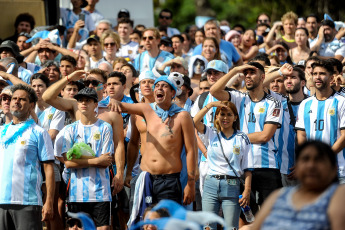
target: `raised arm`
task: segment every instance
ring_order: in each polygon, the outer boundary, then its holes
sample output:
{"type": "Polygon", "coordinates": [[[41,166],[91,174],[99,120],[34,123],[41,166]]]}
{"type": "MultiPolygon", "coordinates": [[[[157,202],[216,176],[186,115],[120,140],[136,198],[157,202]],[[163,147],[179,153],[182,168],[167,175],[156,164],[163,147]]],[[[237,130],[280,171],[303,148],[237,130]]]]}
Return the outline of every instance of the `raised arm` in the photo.
{"type": "Polygon", "coordinates": [[[67,76],[61,79],[57,82],[53,84],[46,90],[42,96],[42,99],[49,104],[58,109],[64,111],[72,111],[75,115],[75,113],[77,109],[77,104],[75,100],[62,98],[58,96],[61,90],[67,85],[69,81],[76,81],[82,79],[84,74],[87,73],[83,70],[78,70],[67,76]]]}
{"type": "Polygon", "coordinates": [[[290,64],[286,63],[277,71],[272,72],[265,75],[265,78],[263,83],[264,87],[270,88],[269,87],[270,83],[277,78],[281,76],[284,76],[291,75],[293,71],[293,67],[290,64]]]}
{"type": "Polygon", "coordinates": [[[73,32],[68,43],[67,48],[71,49],[75,48],[76,44],[76,43],[78,40],[79,33],[80,27],[81,29],[84,25],[85,27],[85,22],[81,20],[79,20],[75,23],[73,32]]]}
{"type": "Polygon", "coordinates": [[[9,80],[13,85],[20,84],[21,84],[29,86],[28,85],[27,83],[23,81],[19,78],[11,74],[7,73],[3,71],[0,71],[0,76],[5,80],[9,80]]]}
{"type": "Polygon", "coordinates": [[[195,127],[199,133],[204,133],[204,125],[201,121],[207,112],[213,107],[225,107],[222,101],[214,101],[216,102],[211,102],[209,103],[204,107],[195,115],[193,119],[195,127]]]}
{"type": "Polygon", "coordinates": [[[49,42],[48,44],[47,42],[47,48],[50,48],[48,49],[53,50],[57,52],[62,54],[63,55],[67,55],[71,56],[76,60],[78,60],[78,55],[73,52],[69,50],[53,44],[49,42]]]}

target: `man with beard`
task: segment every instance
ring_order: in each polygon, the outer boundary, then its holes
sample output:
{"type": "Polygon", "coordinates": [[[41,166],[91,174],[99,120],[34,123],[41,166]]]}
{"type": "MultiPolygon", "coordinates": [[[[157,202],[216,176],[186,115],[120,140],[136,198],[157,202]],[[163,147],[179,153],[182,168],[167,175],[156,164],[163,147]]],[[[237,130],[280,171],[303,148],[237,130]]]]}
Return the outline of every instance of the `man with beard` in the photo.
{"type": "Polygon", "coordinates": [[[334,22],[330,20],[324,20],[321,27],[320,27],[318,36],[319,36],[318,40],[312,48],[312,53],[317,53],[319,58],[322,59],[327,59],[333,57],[341,61],[344,59],[345,55],[345,44],[337,39],[335,36],[337,33],[334,22]]]}
{"type": "Polygon", "coordinates": [[[256,62],[249,62],[248,64],[234,68],[227,74],[217,81],[210,89],[211,94],[217,99],[221,101],[230,101],[235,104],[239,112],[240,126],[240,130],[247,134],[252,144],[252,151],[254,155],[254,164],[252,184],[252,191],[259,194],[258,204],[261,205],[271,192],[282,186],[278,160],[276,154],[278,150],[274,142],[274,135],[277,129],[281,127],[282,117],[282,107],[280,102],[264,91],[263,81],[265,77],[264,67],[260,64],[256,62]],[[244,93],[234,90],[227,91],[225,88],[226,83],[233,77],[239,77],[238,73],[244,73],[245,83],[248,92],[244,93]]]}
{"type": "Polygon", "coordinates": [[[301,144],[308,140],[317,140],[322,141],[332,146],[333,151],[337,154],[338,172],[340,183],[345,183],[345,161],[344,157],[345,137],[345,98],[340,94],[331,88],[331,83],[334,77],[333,75],[334,71],[333,66],[328,62],[320,60],[320,61],[313,63],[312,79],[315,87],[315,95],[310,97],[302,102],[299,107],[297,119],[296,123],[297,137],[298,144],[301,144]]]}
{"type": "Polygon", "coordinates": [[[269,92],[273,97],[282,102],[283,112],[282,125],[280,129],[276,131],[275,138],[278,149],[278,157],[283,186],[291,186],[296,185],[297,181],[295,180],[293,171],[294,167],[295,151],[295,146],[296,132],[294,131],[299,104],[307,97],[303,92],[303,88],[306,83],[304,71],[297,67],[293,67],[288,64],[284,64],[281,68],[267,75],[264,84],[271,81],[270,86],[270,90],[269,92]]]}
{"type": "Polygon", "coordinates": [[[48,132],[37,125],[33,119],[30,119],[30,114],[34,109],[37,97],[34,91],[31,87],[19,84],[12,87],[12,98],[10,104],[10,109],[13,116],[12,122],[0,128],[0,197],[0,229],[42,229],[42,221],[50,220],[53,216],[53,205],[54,189],[55,185],[53,163],[54,162],[53,147],[48,132]],[[47,190],[45,203],[43,205],[41,192],[42,180],[41,166],[44,169],[46,186],[47,190]]]}

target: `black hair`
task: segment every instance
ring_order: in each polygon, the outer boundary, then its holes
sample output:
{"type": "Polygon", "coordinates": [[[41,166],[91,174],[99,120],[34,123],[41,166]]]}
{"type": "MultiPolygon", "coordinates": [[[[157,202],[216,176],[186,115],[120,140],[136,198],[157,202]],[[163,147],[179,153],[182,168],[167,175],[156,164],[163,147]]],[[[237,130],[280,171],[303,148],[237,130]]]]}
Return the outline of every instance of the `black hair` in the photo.
{"type": "Polygon", "coordinates": [[[317,23],[320,22],[319,17],[315,14],[309,14],[306,18],[306,22],[308,18],[311,17],[312,17],[316,19],[317,23]]]}
{"type": "Polygon", "coordinates": [[[191,41],[191,39],[188,33],[187,32],[183,32],[182,34],[181,32],[181,35],[185,35],[188,41],[191,41]]]}
{"type": "Polygon", "coordinates": [[[334,70],[333,65],[328,61],[320,60],[315,62],[312,64],[312,68],[314,71],[314,68],[319,67],[326,69],[327,72],[331,75],[335,74],[334,73],[334,70]]]}
{"type": "Polygon", "coordinates": [[[32,84],[33,80],[38,79],[42,80],[45,84],[47,88],[49,87],[50,83],[50,82],[49,78],[45,75],[41,73],[36,73],[32,75],[30,79],[30,84],[32,84]]]}
{"type": "Polygon", "coordinates": [[[74,67],[78,66],[77,65],[77,61],[71,56],[69,55],[66,55],[62,56],[60,60],[60,65],[62,61],[66,61],[70,62],[73,66],[74,67]]]}
{"type": "Polygon", "coordinates": [[[302,27],[298,27],[300,28],[296,28],[296,32],[298,30],[302,30],[307,34],[305,35],[309,36],[309,33],[307,29],[302,27]]]}
{"type": "Polygon", "coordinates": [[[204,75],[200,78],[200,82],[207,81],[207,77],[208,76],[204,75]]]}
{"type": "Polygon", "coordinates": [[[323,26],[328,26],[334,29],[335,27],[335,23],[333,21],[329,20],[325,19],[327,20],[323,20],[321,24],[323,26]]]}
{"type": "Polygon", "coordinates": [[[107,80],[107,76],[105,72],[105,71],[102,70],[98,68],[95,68],[90,70],[90,74],[96,74],[101,75],[101,78],[102,76],[104,82],[108,81],[107,80]]]}
{"type": "Polygon", "coordinates": [[[270,66],[271,64],[270,60],[269,59],[267,54],[259,52],[255,57],[250,60],[251,62],[254,61],[264,61],[266,66],[270,66]]]}
{"type": "Polygon", "coordinates": [[[158,26],[158,28],[157,29],[161,32],[162,31],[166,33],[167,35],[167,27],[163,26],[158,26]]]}
{"type": "Polygon", "coordinates": [[[160,17],[162,13],[163,12],[170,13],[170,17],[172,20],[173,16],[173,12],[169,9],[165,8],[164,9],[163,8],[159,14],[160,17]]]}
{"type": "Polygon", "coordinates": [[[325,143],[320,141],[313,140],[311,141],[307,141],[297,147],[295,152],[296,158],[296,163],[301,155],[301,152],[306,148],[311,146],[315,148],[317,152],[318,156],[324,157],[328,158],[330,162],[333,167],[337,167],[337,160],[336,155],[332,149],[331,146],[325,143]]]}
{"type": "Polygon", "coordinates": [[[286,49],[287,53],[287,55],[286,62],[292,65],[293,65],[292,59],[291,58],[289,54],[290,47],[289,49],[289,47],[285,42],[281,41],[279,42],[277,42],[277,44],[282,46],[286,49]]]}
{"type": "Polygon", "coordinates": [[[136,29],[134,29],[132,33],[133,35],[134,33],[139,35],[140,39],[142,38],[142,32],[136,29]]]}
{"type": "Polygon", "coordinates": [[[237,31],[242,34],[246,31],[245,27],[241,24],[236,24],[231,28],[239,27],[243,30],[240,32],[241,31],[237,31]]]}
{"type": "Polygon", "coordinates": [[[120,18],[118,22],[118,26],[120,24],[130,24],[130,25],[133,29],[134,24],[133,20],[132,20],[128,18],[120,18]]]}
{"type": "Polygon", "coordinates": [[[297,66],[293,67],[293,71],[296,71],[298,74],[299,79],[300,77],[300,81],[306,81],[305,74],[305,72],[299,67],[295,67],[297,66]]]}
{"type": "Polygon", "coordinates": [[[257,62],[248,62],[247,65],[250,65],[255,67],[261,71],[263,73],[265,73],[264,67],[259,63],[257,62]]]}
{"type": "Polygon", "coordinates": [[[334,58],[330,58],[326,60],[334,67],[336,67],[337,71],[340,73],[341,73],[343,69],[343,65],[342,65],[341,61],[337,60],[339,59],[334,58]]]}
{"type": "Polygon", "coordinates": [[[21,84],[17,84],[12,87],[11,86],[12,95],[15,91],[19,90],[23,90],[27,92],[29,98],[29,102],[32,103],[36,103],[38,100],[38,98],[33,88],[29,86],[21,84]]]}
{"type": "Polygon", "coordinates": [[[319,61],[320,59],[316,56],[310,56],[310,58],[309,56],[305,62],[305,67],[307,63],[307,62],[312,61],[319,61]]]}
{"type": "Polygon", "coordinates": [[[31,14],[27,13],[21,13],[23,14],[19,14],[16,18],[14,25],[14,26],[17,30],[17,28],[21,21],[22,22],[24,21],[29,23],[31,27],[31,30],[34,29],[35,25],[35,20],[33,16],[31,14]]]}
{"type": "Polygon", "coordinates": [[[184,40],[183,36],[179,34],[174,34],[176,35],[171,36],[171,40],[173,38],[178,38],[182,44],[184,41],[184,40]]]}
{"type": "Polygon", "coordinates": [[[114,77],[120,78],[119,79],[122,85],[125,85],[126,83],[126,77],[122,72],[114,71],[115,72],[111,72],[108,76],[108,79],[114,77]]]}

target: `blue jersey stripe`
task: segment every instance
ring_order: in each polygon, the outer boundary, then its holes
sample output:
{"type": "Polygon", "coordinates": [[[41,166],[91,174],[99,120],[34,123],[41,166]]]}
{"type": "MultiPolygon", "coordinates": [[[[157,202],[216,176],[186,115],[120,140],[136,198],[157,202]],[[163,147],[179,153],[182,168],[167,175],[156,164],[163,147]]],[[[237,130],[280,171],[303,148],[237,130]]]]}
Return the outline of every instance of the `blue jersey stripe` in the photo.
{"type": "Polygon", "coordinates": [[[330,126],[331,124],[330,133],[330,142],[329,142],[331,146],[335,143],[337,139],[338,121],[339,118],[338,118],[337,114],[339,114],[338,111],[338,100],[335,98],[333,101],[331,109],[335,108],[334,109],[334,113],[335,114],[331,115],[328,110],[328,116],[330,116],[330,126]]]}
{"type": "MultiPolygon", "coordinates": [[[[261,154],[262,166],[264,168],[269,168],[269,142],[261,144],[261,148],[262,150],[261,154]]],[[[262,131],[264,128],[264,126],[266,118],[269,105],[266,101],[264,104],[265,110],[265,112],[260,114],[259,120],[259,124],[262,131]]],[[[274,138],[272,137],[273,142],[274,142],[274,138]]]]}
{"type": "Polygon", "coordinates": [[[82,182],[83,182],[82,188],[83,192],[83,201],[85,202],[89,200],[89,179],[90,181],[89,176],[89,170],[88,168],[84,168],[83,170],[82,168],[82,174],[83,178],[82,182]]]}
{"type": "Polygon", "coordinates": [[[306,136],[307,140],[309,140],[311,136],[310,123],[310,114],[309,112],[311,108],[312,100],[308,101],[305,105],[304,112],[304,121],[306,136]]]}
{"type": "Polygon", "coordinates": [[[318,101],[317,108],[317,118],[314,125],[315,125],[316,132],[315,137],[316,140],[322,140],[322,137],[325,124],[324,120],[324,116],[325,110],[324,112],[325,106],[325,101],[318,101]]]}
{"type": "Polygon", "coordinates": [[[250,104],[250,113],[247,115],[249,116],[248,123],[248,131],[249,135],[250,133],[254,133],[255,131],[255,125],[256,119],[254,115],[254,109],[256,104],[252,102],[250,104]]]}
{"type": "Polygon", "coordinates": [[[96,170],[95,177],[95,196],[97,200],[102,201],[103,201],[103,194],[102,187],[103,189],[102,181],[100,175],[99,169],[98,168],[94,169],[96,170]]]}
{"type": "Polygon", "coordinates": [[[245,119],[245,110],[244,106],[246,99],[245,97],[244,97],[241,102],[240,107],[240,109],[236,108],[239,110],[240,124],[240,130],[243,130],[243,126],[245,122],[244,123],[245,119]]]}

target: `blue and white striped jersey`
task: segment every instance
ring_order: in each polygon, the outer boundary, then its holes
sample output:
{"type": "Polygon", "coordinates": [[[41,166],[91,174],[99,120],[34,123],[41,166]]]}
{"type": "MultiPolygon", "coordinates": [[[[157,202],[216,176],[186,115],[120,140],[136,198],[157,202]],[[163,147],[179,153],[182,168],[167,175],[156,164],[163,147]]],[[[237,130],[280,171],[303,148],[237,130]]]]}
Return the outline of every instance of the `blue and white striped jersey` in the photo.
{"type": "MultiPolygon", "coordinates": [[[[281,102],[275,99],[270,95],[266,93],[261,101],[257,102],[252,101],[248,93],[243,93],[239,91],[234,90],[230,90],[229,93],[230,100],[235,104],[239,113],[240,123],[240,130],[245,133],[248,134],[256,132],[262,132],[265,124],[276,124],[280,128],[282,121],[282,109],[281,102]]],[[[277,169],[279,168],[278,155],[278,148],[274,140],[273,136],[267,143],[257,144],[252,144],[252,151],[254,155],[254,168],[272,168],[277,169]]]]}
{"type": "MultiPolygon", "coordinates": [[[[332,95],[325,100],[318,100],[316,96],[312,96],[302,101],[299,108],[298,113],[296,124],[296,130],[302,130],[306,132],[306,136],[307,140],[317,140],[322,141],[332,146],[340,136],[340,130],[345,128],[345,97],[342,95],[334,91],[332,95]]],[[[345,161],[344,157],[345,155],[345,151],[343,150],[337,154],[339,173],[340,176],[345,176],[345,161]]]]}
{"type": "Polygon", "coordinates": [[[39,109],[39,108],[36,104],[35,111],[39,121],[39,125],[43,128],[48,131],[51,129],[54,129],[59,131],[64,127],[65,117],[65,112],[58,110],[55,108],[51,106],[48,107],[44,110],[43,111],[39,109]]]}
{"type": "Polygon", "coordinates": [[[0,131],[1,135],[0,140],[0,204],[33,205],[38,205],[42,206],[42,196],[41,187],[42,183],[41,162],[53,162],[54,160],[52,141],[47,131],[40,127],[31,119],[20,124],[14,125],[12,123],[0,127],[0,131]],[[12,136],[18,136],[18,139],[5,146],[5,144],[12,136]],[[27,126],[25,130],[20,129],[24,127],[27,126]]]}
{"type": "MultiPolygon", "coordinates": [[[[155,67],[160,67],[163,63],[168,61],[174,59],[174,55],[171,54],[171,53],[164,51],[160,51],[160,52],[157,57],[152,58],[149,54],[148,51],[144,51],[143,53],[138,55],[135,59],[134,62],[134,66],[136,70],[140,73],[144,71],[153,71],[151,70],[155,67]]],[[[170,72],[170,67],[168,67],[163,71],[167,74],[171,73],[170,72]]]]}
{"type": "MultiPolygon", "coordinates": [[[[246,134],[240,131],[234,131],[234,133],[231,137],[227,138],[221,131],[219,134],[219,139],[220,137],[223,150],[225,155],[236,172],[237,176],[243,175],[245,169],[253,168],[253,156],[251,148],[251,144],[246,134]]],[[[208,155],[208,164],[209,166],[208,175],[225,175],[236,176],[233,171],[229,166],[226,160],[223,155],[221,147],[217,134],[218,131],[213,127],[207,126],[205,124],[205,134],[201,134],[208,140],[208,155]]]]}
{"type": "MultiPolygon", "coordinates": [[[[211,108],[210,108],[208,112],[206,114],[203,119],[203,123],[208,126],[213,126],[214,118],[215,113],[217,108],[215,107],[211,108]]],[[[193,104],[190,112],[192,117],[193,117],[201,110],[199,107],[199,101],[201,97],[199,95],[193,104]]],[[[202,108],[206,106],[209,103],[213,102],[218,101],[217,99],[213,97],[210,93],[208,93],[203,103],[202,108]]]]}
{"type": "MultiPolygon", "coordinates": [[[[100,202],[111,201],[110,180],[109,169],[107,168],[88,167],[88,168],[77,169],[71,168],[69,198],[69,202],[100,202]]],[[[97,157],[109,152],[112,154],[114,153],[113,136],[112,127],[108,123],[98,119],[93,125],[83,125],[79,120],[67,126],[64,132],[64,137],[62,149],[62,153],[64,154],[76,143],[84,142],[91,146],[97,157]]]]}
{"type": "Polygon", "coordinates": [[[277,130],[274,136],[276,144],[278,148],[278,160],[280,168],[280,172],[284,174],[288,174],[292,172],[288,169],[294,166],[295,160],[295,155],[296,133],[294,129],[297,113],[298,107],[300,103],[298,103],[297,110],[295,106],[296,115],[295,114],[291,103],[288,99],[288,97],[282,95],[274,92],[270,90],[269,93],[277,100],[282,102],[282,107],[283,111],[282,118],[282,123],[281,128],[277,130]]]}

